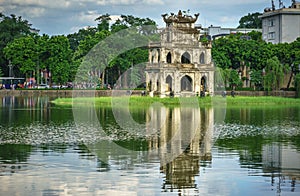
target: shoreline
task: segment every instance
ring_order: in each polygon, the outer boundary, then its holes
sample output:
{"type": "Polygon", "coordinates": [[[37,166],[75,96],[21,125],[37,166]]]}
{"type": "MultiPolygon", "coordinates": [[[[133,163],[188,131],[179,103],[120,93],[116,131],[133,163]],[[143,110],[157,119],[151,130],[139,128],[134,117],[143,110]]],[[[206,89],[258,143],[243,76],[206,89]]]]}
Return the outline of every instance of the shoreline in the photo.
{"type": "MultiPolygon", "coordinates": [[[[77,98],[78,97],[110,97],[112,96],[112,92],[114,92],[114,94],[120,94],[122,95],[127,94],[141,96],[143,90],[89,90],[81,89],[71,90],[73,89],[62,90],[52,89],[54,90],[37,89],[15,90],[9,90],[3,89],[1,90],[0,91],[0,96],[49,96],[68,97],[72,97],[74,92],[77,98]]],[[[296,91],[269,91],[271,92],[263,91],[235,91],[235,95],[237,96],[256,97],[267,96],[276,97],[295,98],[296,96],[296,91]]],[[[215,92],[216,95],[221,95],[222,92],[215,92]]],[[[230,91],[227,91],[227,96],[230,96],[230,91]]]]}

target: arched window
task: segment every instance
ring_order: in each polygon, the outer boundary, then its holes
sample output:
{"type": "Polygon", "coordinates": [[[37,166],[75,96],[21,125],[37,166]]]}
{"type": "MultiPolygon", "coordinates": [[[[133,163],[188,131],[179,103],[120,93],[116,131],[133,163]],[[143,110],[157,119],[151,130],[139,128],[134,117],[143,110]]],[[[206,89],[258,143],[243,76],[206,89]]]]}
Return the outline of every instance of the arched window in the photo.
{"type": "Polygon", "coordinates": [[[203,51],[200,56],[200,64],[205,64],[205,57],[203,51]]]}
{"type": "Polygon", "coordinates": [[[155,55],[153,50],[151,53],[151,63],[155,63],[154,62],[155,55]]]}
{"type": "Polygon", "coordinates": [[[183,77],[182,76],[181,83],[181,91],[192,91],[192,87],[193,83],[192,78],[186,75],[183,77]]]}
{"type": "Polygon", "coordinates": [[[171,63],[172,61],[172,57],[170,51],[167,55],[166,59],[167,63],[171,63]]]}
{"type": "Polygon", "coordinates": [[[169,75],[168,77],[167,75],[166,82],[168,85],[167,91],[172,91],[172,77],[169,75]]]}
{"type": "Polygon", "coordinates": [[[191,60],[190,55],[188,52],[185,52],[181,57],[181,63],[184,64],[190,64],[191,60]]]}
{"type": "Polygon", "coordinates": [[[152,52],[152,63],[157,63],[158,61],[158,53],[157,49],[154,49],[152,52]]]}
{"type": "Polygon", "coordinates": [[[158,60],[157,58],[158,62],[157,60],[158,64],[160,61],[160,50],[158,50],[158,58],[157,56],[158,60]]]}

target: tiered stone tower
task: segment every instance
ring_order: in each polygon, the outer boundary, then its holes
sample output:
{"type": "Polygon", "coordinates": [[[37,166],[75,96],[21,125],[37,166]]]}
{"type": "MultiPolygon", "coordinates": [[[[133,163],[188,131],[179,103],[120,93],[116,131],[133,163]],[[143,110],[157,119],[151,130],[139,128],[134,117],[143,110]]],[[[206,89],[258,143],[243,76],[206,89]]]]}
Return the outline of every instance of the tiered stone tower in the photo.
{"type": "Polygon", "coordinates": [[[162,16],[167,27],[163,29],[161,33],[161,42],[149,42],[149,61],[146,68],[146,75],[147,91],[151,96],[158,95],[161,97],[172,96],[178,97],[183,96],[191,96],[208,94],[213,95],[214,91],[214,67],[211,56],[211,42],[208,40],[200,40],[200,31],[195,28],[195,22],[197,21],[199,14],[195,14],[194,17],[190,16],[179,11],[177,15],[171,13],[171,15],[166,14],[162,16]]]}

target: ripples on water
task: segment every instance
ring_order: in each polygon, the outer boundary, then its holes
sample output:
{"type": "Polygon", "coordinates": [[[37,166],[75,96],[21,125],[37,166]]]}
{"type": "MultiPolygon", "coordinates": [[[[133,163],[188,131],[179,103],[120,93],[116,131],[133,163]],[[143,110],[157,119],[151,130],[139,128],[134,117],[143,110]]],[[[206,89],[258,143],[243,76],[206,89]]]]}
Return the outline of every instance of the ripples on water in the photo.
{"type": "MultiPolygon", "coordinates": [[[[262,123],[258,124],[246,122],[236,123],[241,120],[238,112],[233,113],[239,117],[233,117],[225,124],[214,124],[202,115],[201,120],[201,134],[195,136],[189,145],[182,145],[186,141],[177,140],[166,144],[162,141],[172,138],[174,127],[156,132],[142,132],[135,127],[130,130],[122,129],[110,118],[111,112],[103,109],[98,113],[109,115],[100,123],[102,128],[83,123],[75,123],[69,108],[54,108],[43,102],[42,108],[37,107],[31,111],[2,109],[2,117],[9,120],[0,123],[0,195],[166,195],[300,195],[300,123],[299,119],[288,120],[289,116],[281,120],[275,118],[271,123],[262,123]],[[214,133],[212,137],[215,141],[214,145],[207,149],[203,140],[205,136],[204,130],[209,129],[210,125],[214,125],[214,133]],[[183,152],[169,162],[165,162],[165,158],[173,151],[183,152]],[[20,117],[24,114],[30,117],[20,123],[20,117]],[[11,113],[8,119],[6,113],[11,113]]],[[[169,109],[173,119],[179,111],[169,109]]],[[[209,114],[210,110],[201,110],[201,114],[209,114]]],[[[138,113],[141,117],[146,113],[138,113]]],[[[194,123],[188,121],[187,126],[194,123]]]]}

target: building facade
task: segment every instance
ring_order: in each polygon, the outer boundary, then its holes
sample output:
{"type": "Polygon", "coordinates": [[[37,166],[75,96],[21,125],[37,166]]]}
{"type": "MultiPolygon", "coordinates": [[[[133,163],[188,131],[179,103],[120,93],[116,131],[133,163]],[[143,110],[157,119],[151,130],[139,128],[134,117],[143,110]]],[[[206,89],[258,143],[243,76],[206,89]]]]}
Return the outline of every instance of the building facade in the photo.
{"type": "Polygon", "coordinates": [[[163,29],[160,34],[161,39],[160,42],[153,42],[149,43],[149,61],[146,67],[146,80],[147,90],[150,96],[159,95],[160,97],[173,96],[177,97],[184,96],[191,96],[209,94],[214,94],[214,67],[211,55],[211,44],[209,40],[201,41],[200,38],[200,31],[195,28],[195,22],[197,21],[199,14],[195,14],[194,17],[184,14],[180,10],[177,15],[172,13],[170,16],[168,14],[162,15],[163,19],[166,24],[166,28],[163,29]]]}
{"type": "Polygon", "coordinates": [[[226,36],[232,34],[242,33],[245,34],[249,33],[253,31],[260,32],[262,32],[262,29],[258,29],[242,28],[223,28],[220,26],[214,26],[212,25],[206,28],[200,28],[204,31],[201,34],[209,36],[211,40],[214,40],[218,38],[226,36]]]}
{"type": "Polygon", "coordinates": [[[270,42],[274,44],[281,43],[290,43],[294,41],[299,37],[300,37],[300,3],[295,1],[292,1],[292,5],[287,8],[283,7],[279,9],[275,9],[274,5],[273,8],[266,8],[262,16],[259,16],[261,17],[263,26],[262,27],[262,34],[263,38],[266,42],[270,42]]]}

